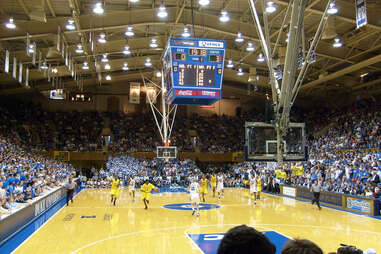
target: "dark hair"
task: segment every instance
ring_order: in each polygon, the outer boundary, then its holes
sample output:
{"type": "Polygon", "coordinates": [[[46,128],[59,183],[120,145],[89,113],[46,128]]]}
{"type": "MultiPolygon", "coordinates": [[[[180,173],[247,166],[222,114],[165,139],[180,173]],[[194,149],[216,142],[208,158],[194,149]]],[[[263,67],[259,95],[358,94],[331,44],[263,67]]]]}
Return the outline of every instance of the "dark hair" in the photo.
{"type": "Polygon", "coordinates": [[[304,239],[295,239],[287,242],[284,246],[282,250],[281,254],[323,254],[323,251],[314,243],[308,240],[304,239]]]}
{"type": "Polygon", "coordinates": [[[363,252],[362,250],[358,249],[357,248],[353,246],[349,246],[342,244],[340,245],[343,247],[338,248],[337,253],[338,254],[362,254],[363,252]]]}
{"type": "Polygon", "coordinates": [[[275,254],[276,248],[268,239],[264,234],[258,231],[251,227],[245,225],[241,225],[231,229],[226,233],[221,242],[218,248],[217,254],[275,254]]]}

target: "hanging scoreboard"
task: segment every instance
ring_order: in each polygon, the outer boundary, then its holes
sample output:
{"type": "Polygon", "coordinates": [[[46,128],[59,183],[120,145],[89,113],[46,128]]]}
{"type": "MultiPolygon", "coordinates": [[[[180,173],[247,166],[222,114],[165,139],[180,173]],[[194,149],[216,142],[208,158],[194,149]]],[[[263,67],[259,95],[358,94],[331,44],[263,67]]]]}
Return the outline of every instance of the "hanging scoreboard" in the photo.
{"type": "Polygon", "coordinates": [[[170,38],[163,56],[164,75],[163,79],[166,87],[167,95],[166,100],[168,104],[199,105],[210,105],[221,99],[223,71],[224,67],[225,46],[225,41],[217,40],[194,38],[170,38]]]}

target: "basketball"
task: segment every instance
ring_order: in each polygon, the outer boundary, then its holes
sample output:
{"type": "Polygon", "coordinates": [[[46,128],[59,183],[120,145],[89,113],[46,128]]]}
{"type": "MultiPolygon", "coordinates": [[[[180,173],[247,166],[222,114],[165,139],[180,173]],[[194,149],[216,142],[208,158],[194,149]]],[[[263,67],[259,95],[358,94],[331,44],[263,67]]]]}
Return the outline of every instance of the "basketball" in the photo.
{"type": "Polygon", "coordinates": [[[156,187],[155,189],[154,187],[154,192],[158,192],[159,189],[156,187]]]}

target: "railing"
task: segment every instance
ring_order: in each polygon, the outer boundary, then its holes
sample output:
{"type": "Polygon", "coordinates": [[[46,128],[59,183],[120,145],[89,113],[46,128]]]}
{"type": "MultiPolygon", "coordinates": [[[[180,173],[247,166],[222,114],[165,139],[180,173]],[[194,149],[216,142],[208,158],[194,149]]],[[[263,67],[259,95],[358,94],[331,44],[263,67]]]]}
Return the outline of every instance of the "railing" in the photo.
{"type": "Polygon", "coordinates": [[[10,214],[1,217],[0,222],[0,246],[10,238],[29,224],[51,207],[61,200],[66,194],[66,190],[62,187],[57,187],[47,192],[45,195],[37,197],[33,199],[29,202],[15,210],[10,214]]]}

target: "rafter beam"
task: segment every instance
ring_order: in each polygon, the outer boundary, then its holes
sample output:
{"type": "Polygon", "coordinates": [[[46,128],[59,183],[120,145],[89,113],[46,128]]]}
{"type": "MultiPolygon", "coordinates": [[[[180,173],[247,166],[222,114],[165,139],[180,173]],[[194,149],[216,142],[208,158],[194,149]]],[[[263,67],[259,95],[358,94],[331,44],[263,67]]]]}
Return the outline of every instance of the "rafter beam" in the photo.
{"type": "Polygon", "coordinates": [[[340,77],[352,72],[356,71],[368,66],[372,65],[376,63],[381,62],[381,55],[379,55],[358,63],[326,76],[320,79],[315,80],[306,84],[301,86],[302,90],[314,87],[315,86],[326,82],[340,77]]]}
{"type": "Polygon", "coordinates": [[[182,15],[186,4],[186,0],[183,0],[182,6],[180,8],[177,14],[174,24],[174,26],[171,32],[169,37],[173,37],[172,36],[176,28],[176,26],[178,23],[182,15]]]}
{"type": "Polygon", "coordinates": [[[56,14],[54,10],[53,5],[52,6],[51,0],[46,0],[49,10],[53,17],[56,17],[56,14]]]}
{"type": "MultiPolygon", "coordinates": [[[[68,34],[85,33],[92,31],[97,32],[101,31],[120,30],[125,29],[129,24],[125,24],[121,25],[100,27],[81,29],[74,31],[64,31],[64,34],[68,34]]],[[[221,34],[234,38],[236,35],[236,31],[224,31],[217,27],[213,27],[215,22],[209,22],[205,25],[197,24],[194,27],[200,30],[205,31],[221,34]]],[[[137,27],[156,26],[154,25],[160,26],[167,25],[165,26],[184,25],[179,23],[177,24],[169,21],[168,23],[162,22],[147,22],[137,23],[133,26],[139,28],[137,27]]],[[[203,13],[197,13],[200,17],[205,20],[216,20],[219,18],[214,15],[203,13]]],[[[0,38],[0,41],[26,39],[26,36],[21,36],[8,37],[0,38]]],[[[53,33],[37,34],[31,36],[33,39],[52,36],[56,32],[51,32],[53,33]]],[[[328,56],[322,52],[318,52],[318,55],[341,61],[346,61],[349,59],[344,59],[333,56],[328,56]]],[[[246,35],[245,39],[259,42],[259,39],[255,37],[246,35]]],[[[129,14],[129,11],[118,11],[119,15],[125,14],[129,14]]],[[[143,13],[148,14],[155,11],[153,10],[144,10],[143,13]]],[[[81,18],[88,18],[92,17],[92,15],[81,15],[81,18]]],[[[231,23],[241,23],[237,20],[232,20],[231,23]]],[[[254,26],[252,25],[245,24],[245,26],[252,26],[254,30],[254,26]]],[[[369,49],[368,53],[369,52],[376,49],[369,49]]],[[[172,7],[172,12],[174,9],[172,7]]]]}
{"type": "Polygon", "coordinates": [[[352,88],[353,91],[356,91],[362,88],[363,88],[374,85],[380,83],[381,83],[381,79],[378,79],[368,82],[358,85],[357,85],[353,87],[352,88]]]}
{"type": "MultiPolygon", "coordinates": [[[[356,20],[352,18],[348,18],[340,15],[337,15],[336,13],[335,18],[339,20],[345,21],[352,24],[356,24],[356,20]]],[[[323,13],[323,11],[309,7],[309,8],[307,7],[305,11],[308,12],[313,12],[311,13],[322,15],[323,13]]],[[[381,26],[376,25],[367,23],[367,27],[369,27],[381,31],[381,26]]],[[[283,0],[275,0],[276,3],[283,5],[288,5],[289,1],[283,0]]]]}
{"type": "Polygon", "coordinates": [[[27,16],[30,18],[30,12],[25,3],[24,0],[18,0],[18,2],[27,16]]]}

